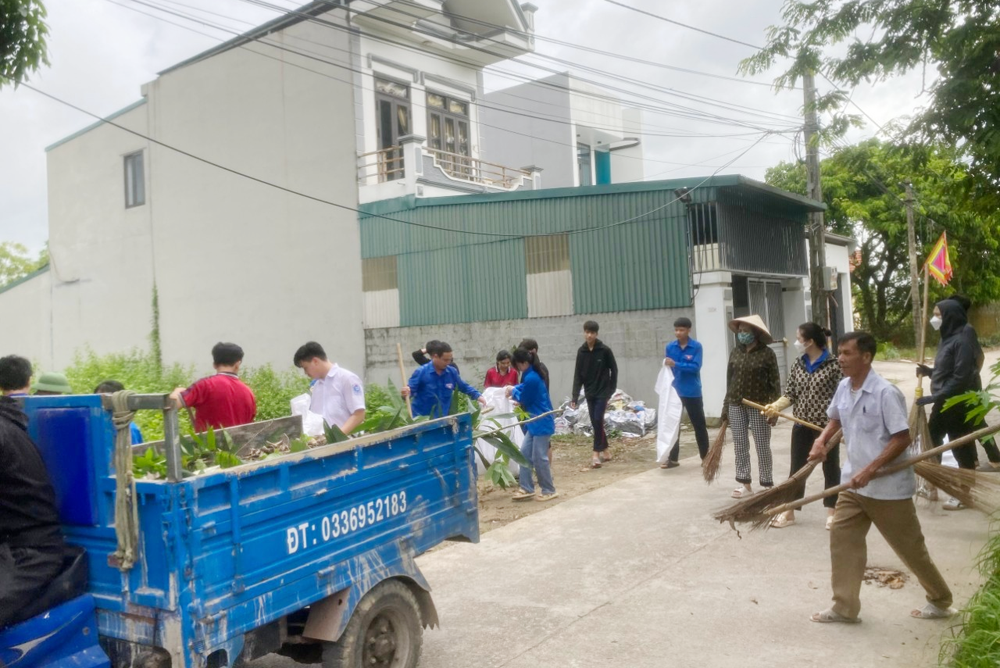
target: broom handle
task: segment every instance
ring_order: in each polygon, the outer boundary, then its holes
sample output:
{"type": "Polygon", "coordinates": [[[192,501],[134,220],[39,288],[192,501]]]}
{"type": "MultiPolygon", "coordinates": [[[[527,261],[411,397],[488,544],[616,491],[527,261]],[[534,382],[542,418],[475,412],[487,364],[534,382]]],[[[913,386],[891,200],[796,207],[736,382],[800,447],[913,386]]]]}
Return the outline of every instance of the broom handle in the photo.
{"type": "MultiPolygon", "coordinates": [[[[926,340],[927,316],[929,305],[929,276],[927,263],[925,261],[924,268],[924,280],[923,305],[920,341],[919,342],[919,364],[924,366],[926,359],[926,340]]],[[[923,381],[924,377],[922,375],[918,377],[918,385],[915,391],[915,397],[920,399],[923,395],[923,381]]]]}
{"type": "MultiPolygon", "coordinates": [[[[778,416],[785,419],[819,432],[823,432],[823,428],[809,422],[779,411],[778,416]]],[[[747,406],[758,410],[762,412],[767,408],[765,406],[743,398],[742,403],[747,406]]]]}
{"type": "MultiPolygon", "coordinates": [[[[786,419],[821,433],[824,431],[824,428],[809,422],[784,413],[779,412],[778,416],[786,419]]],[[[826,445],[825,452],[828,453],[839,443],[842,437],[842,430],[838,430],[831,437],[826,445]]],[[[766,407],[746,399],[741,400],[744,405],[763,411],[766,407]]]]}
{"type": "MultiPolygon", "coordinates": [[[[937,456],[945,452],[1000,431],[1000,426],[984,428],[944,445],[925,451],[898,464],[879,470],[873,475],[873,479],[883,477],[906,469],[917,463],[937,456]]],[[[794,510],[808,504],[842,492],[851,490],[853,486],[849,483],[845,483],[806,497],[802,499],[773,508],[767,509],[765,513],[772,516],[789,510],[794,510]]]]}
{"type": "MultiPolygon", "coordinates": [[[[399,368],[402,384],[405,388],[407,384],[404,367],[401,345],[398,341],[397,344],[397,353],[399,368]]],[[[413,414],[411,400],[411,396],[406,396],[406,403],[409,415],[412,420],[413,414]]]]}
{"type": "Polygon", "coordinates": [[[526,420],[520,421],[516,424],[502,427],[477,435],[476,438],[484,438],[528,423],[533,422],[542,418],[559,412],[559,408],[551,411],[537,415],[526,420]]]}

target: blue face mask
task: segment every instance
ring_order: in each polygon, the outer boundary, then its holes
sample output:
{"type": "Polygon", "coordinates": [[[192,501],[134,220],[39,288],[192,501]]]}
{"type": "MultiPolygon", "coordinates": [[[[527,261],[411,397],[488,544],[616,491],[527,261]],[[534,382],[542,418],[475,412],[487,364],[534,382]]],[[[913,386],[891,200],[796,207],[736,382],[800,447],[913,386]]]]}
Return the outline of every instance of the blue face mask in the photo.
{"type": "Polygon", "coordinates": [[[754,335],[749,332],[738,332],[737,338],[740,343],[744,345],[748,345],[752,343],[755,339],[754,335]]]}

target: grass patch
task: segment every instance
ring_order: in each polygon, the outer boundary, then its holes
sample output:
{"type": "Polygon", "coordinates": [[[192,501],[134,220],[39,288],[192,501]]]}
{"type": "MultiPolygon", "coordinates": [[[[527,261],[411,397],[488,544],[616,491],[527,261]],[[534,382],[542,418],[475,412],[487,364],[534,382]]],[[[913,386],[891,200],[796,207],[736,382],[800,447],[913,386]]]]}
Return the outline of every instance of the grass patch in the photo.
{"type": "MultiPolygon", "coordinates": [[[[881,361],[917,361],[919,353],[916,348],[908,347],[898,348],[890,343],[886,343],[879,346],[875,359],[881,361]]],[[[936,348],[928,347],[925,353],[925,359],[933,361],[936,354],[936,348]]]]}
{"type": "Polygon", "coordinates": [[[951,629],[951,635],[943,640],[939,660],[940,665],[952,668],[990,668],[1000,665],[1000,535],[998,524],[994,523],[991,537],[979,555],[978,568],[986,580],[981,589],[974,594],[962,612],[961,625],[951,629]]]}

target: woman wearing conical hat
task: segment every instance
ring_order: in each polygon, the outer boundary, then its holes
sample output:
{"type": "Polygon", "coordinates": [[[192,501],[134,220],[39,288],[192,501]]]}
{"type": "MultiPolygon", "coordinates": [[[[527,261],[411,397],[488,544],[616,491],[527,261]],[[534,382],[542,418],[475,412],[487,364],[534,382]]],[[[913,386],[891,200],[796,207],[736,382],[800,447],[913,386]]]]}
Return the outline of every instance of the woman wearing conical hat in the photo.
{"type": "Polygon", "coordinates": [[[736,463],[736,479],[739,485],[732,493],[732,498],[743,499],[753,494],[749,436],[752,432],[758,459],[758,478],[761,488],[773,487],[773,468],[770,444],[771,428],[777,420],[764,417],[759,411],[743,405],[742,400],[747,399],[760,404],[769,404],[781,397],[779,368],[775,353],[767,346],[774,340],[762,319],[757,314],[733,319],[728,325],[737,337],[737,344],[730,356],[727,373],[727,390],[722,418],[728,421],[732,433],[736,463]]]}

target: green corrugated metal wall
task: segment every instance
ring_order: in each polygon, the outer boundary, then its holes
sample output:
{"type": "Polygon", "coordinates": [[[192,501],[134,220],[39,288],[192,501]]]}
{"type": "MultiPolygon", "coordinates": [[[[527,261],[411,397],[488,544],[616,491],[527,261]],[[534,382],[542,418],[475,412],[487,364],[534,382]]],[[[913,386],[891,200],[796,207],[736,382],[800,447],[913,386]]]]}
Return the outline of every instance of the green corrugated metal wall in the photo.
{"type": "MultiPolygon", "coordinates": [[[[363,214],[360,219],[363,258],[397,255],[402,326],[526,318],[527,314],[524,239],[505,240],[463,233],[467,230],[516,235],[556,234],[569,232],[575,313],[592,313],[684,307],[690,305],[691,293],[685,210],[672,189],[583,194],[592,189],[572,189],[572,195],[526,199],[497,199],[465,197],[424,200],[405,198],[366,206],[367,211],[407,222],[444,228],[450,231],[418,227],[363,214]]],[[[714,187],[697,190],[698,200],[714,197],[714,187]]]]}
{"type": "Polygon", "coordinates": [[[400,301],[400,326],[410,326],[527,318],[527,300],[525,284],[525,257],[523,240],[515,240],[399,255],[397,261],[400,301]]]}

